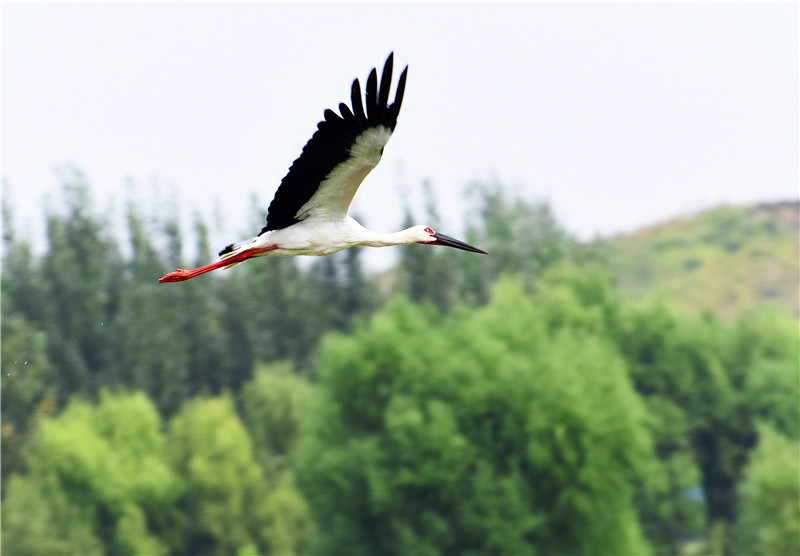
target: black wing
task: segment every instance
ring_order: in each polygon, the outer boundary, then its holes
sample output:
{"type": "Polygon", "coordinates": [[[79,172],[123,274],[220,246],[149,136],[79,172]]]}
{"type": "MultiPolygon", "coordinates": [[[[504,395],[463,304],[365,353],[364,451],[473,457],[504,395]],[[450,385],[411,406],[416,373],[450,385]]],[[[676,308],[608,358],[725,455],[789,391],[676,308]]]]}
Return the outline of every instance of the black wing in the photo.
{"type": "Polygon", "coordinates": [[[329,109],[324,112],[324,120],[318,124],[317,129],[283,179],[269,207],[266,225],[259,235],[271,230],[282,229],[298,222],[318,210],[339,215],[343,210],[345,215],[354,194],[364,177],[378,162],[385,144],[395,127],[403,96],[408,66],[401,72],[393,104],[387,105],[391,85],[393,53],[389,53],[378,89],[376,68],[371,69],[366,88],[366,113],[364,108],[358,78],[353,82],[351,91],[352,109],[344,103],[339,104],[340,115],[329,109]]]}

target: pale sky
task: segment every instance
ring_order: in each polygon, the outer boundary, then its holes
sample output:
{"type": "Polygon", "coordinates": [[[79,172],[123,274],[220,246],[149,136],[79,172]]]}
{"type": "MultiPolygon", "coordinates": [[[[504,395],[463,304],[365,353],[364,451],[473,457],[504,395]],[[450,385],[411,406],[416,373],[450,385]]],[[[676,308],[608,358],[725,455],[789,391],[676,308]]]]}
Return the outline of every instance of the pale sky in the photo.
{"type": "Polygon", "coordinates": [[[413,207],[419,207],[419,184],[427,178],[436,192],[445,234],[461,233],[465,186],[473,180],[496,180],[527,199],[548,201],[567,230],[582,239],[622,232],[723,203],[733,204],[798,198],[798,3],[594,3],[460,4],[93,3],[59,4],[2,2],[2,191],[14,207],[17,227],[36,236],[42,232],[42,198],[59,190],[58,170],[73,165],[86,173],[100,211],[111,204],[119,214],[132,195],[144,210],[160,210],[153,200],[176,194],[186,216],[195,211],[220,219],[212,248],[253,235],[251,196],[257,194],[264,208],[327,108],[349,100],[350,84],[395,51],[395,68],[409,64],[408,84],[397,127],[380,164],[365,181],[352,208],[366,226],[384,232],[401,228],[403,196],[411,192],[413,207]]]}

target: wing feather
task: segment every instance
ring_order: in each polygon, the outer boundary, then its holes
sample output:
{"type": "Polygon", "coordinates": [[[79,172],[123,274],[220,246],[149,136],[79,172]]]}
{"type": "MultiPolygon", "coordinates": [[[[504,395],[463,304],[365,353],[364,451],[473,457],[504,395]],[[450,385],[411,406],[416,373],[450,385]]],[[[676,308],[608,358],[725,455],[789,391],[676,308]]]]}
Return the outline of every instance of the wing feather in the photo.
{"type": "Polygon", "coordinates": [[[392,81],[393,53],[386,60],[378,89],[377,69],[373,68],[369,75],[365,90],[366,112],[358,79],[354,80],[351,89],[352,109],[344,103],[339,104],[340,115],[330,109],[324,110],[323,119],[282,181],[269,207],[266,225],[260,233],[287,227],[313,215],[329,218],[344,218],[354,195],[363,179],[379,161],[384,147],[395,127],[404,92],[407,70],[407,65],[401,74],[393,104],[387,106],[392,81]]]}
{"type": "Polygon", "coordinates": [[[353,109],[359,125],[363,126],[367,126],[367,117],[364,110],[361,93],[359,79],[354,79],[351,90],[351,100],[353,105],[353,109]]]}
{"type": "MultiPolygon", "coordinates": [[[[388,107],[387,105],[391,86],[391,81],[393,65],[393,54],[390,54],[385,63],[380,84],[378,95],[378,102],[377,107],[380,113],[385,111],[388,107]]],[[[382,114],[378,117],[382,118],[382,114]]]]}
{"type": "Polygon", "coordinates": [[[378,101],[377,96],[377,73],[375,68],[373,68],[370,73],[367,81],[365,102],[368,119],[373,120],[377,120],[378,115],[377,110],[378,101]]]}
{"type": "Polygon", "coordinates": [[[397,118],[403,98],[407,74],[407,65],[402,72],[399,79],[394,102],[389,108],[389,120],[396,123],[397,118]]]}

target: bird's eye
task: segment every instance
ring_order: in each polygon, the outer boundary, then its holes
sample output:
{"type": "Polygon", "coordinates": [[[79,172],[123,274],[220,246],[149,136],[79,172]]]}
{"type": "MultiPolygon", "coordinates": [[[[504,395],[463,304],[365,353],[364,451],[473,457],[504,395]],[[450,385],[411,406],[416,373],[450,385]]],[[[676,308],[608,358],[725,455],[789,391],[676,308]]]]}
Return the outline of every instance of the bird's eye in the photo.
{"type": "Polygon", "coordinates": [[[429,234],[433,235],[434,233],[434,232],[430,227],[426,227],[424,231],[429,234]]]}

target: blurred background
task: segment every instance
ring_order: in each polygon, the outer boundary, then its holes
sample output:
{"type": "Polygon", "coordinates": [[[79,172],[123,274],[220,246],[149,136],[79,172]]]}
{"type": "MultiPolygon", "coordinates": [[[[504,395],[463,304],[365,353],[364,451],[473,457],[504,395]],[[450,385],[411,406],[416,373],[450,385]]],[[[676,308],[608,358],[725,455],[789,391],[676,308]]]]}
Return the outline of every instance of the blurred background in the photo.
{"type": "Polygon", "coordinates": [[[2,421],[2,547],[5,554],[795,554],[800,552],[800,432],[798,196],[798,4],[157,4],[3,4],[2,9],[3,124],[2,421]],[[398,126],[378,168],[367,178],[351,209],[362,224],[384,232],[421,222],[490,251],[490,257],[427,246],[346,251],[318,259],[263,259],[177,284],[156,284],[165,271],[208,264],[223,245],[257,234],[275,189],[326,109],[348,99],[352,78],[364,79],[391,51],[410,74],[398,126]]]}

